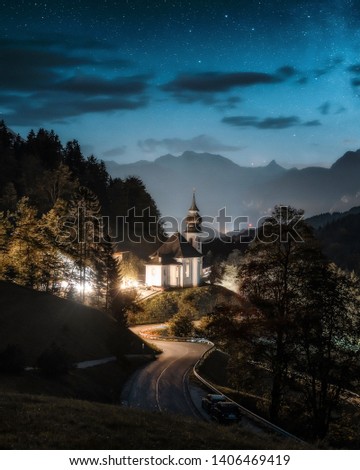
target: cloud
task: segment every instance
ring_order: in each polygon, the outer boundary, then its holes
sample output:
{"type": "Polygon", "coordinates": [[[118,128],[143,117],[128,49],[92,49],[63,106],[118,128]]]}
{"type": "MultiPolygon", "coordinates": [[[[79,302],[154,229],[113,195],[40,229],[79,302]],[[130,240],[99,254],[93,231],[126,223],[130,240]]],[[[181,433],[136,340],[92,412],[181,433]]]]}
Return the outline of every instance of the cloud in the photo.
{"type": "Polygon", "coordinates": [[[281,78],[281,75],[284,79],[289,78],[290,78],[297,75],[298,73],[298,72],[294,67],[290,66],[283,66],[278,69],[277,68],[277,73],[281,78]]]}
{"type": "Polygon", "coordinates": [[[64,91],[85,95],[107,95],[111,94],[118,95],[134,95],[143,93],[147,87],[147,80],[151,77],[143,75],[127,77],[120,76],[110,79],[103,78],[95,75],[82,75],[74,76],[57,84],[57,89],[64,91]]]}
{"type": "Polygon", "coordinates": [[[192,93],[174,93],[173,95],[177,101],[181,103],[186,104],[200,103],[206,106],[211,106],[221,111],[225,111],[237,108],[239,103],[243,101],[241,97],[237,96],[232,96],[224,97],[214,93],[190,92],[192,93]]]}
{"type": "Polygon", "coordinates": [[[114,157],[124,155],[127,147],[124,145],[122,146],[116,147],[103,152],[102,155],[105,157],[114,157]]]}
{"type": "Polygon", "coordinates": [[[340,66],[344,61],[343,57],[339,56],[334,58],[330,58],[326,64],[322,68],[314,69],[313,72],[315,78],[320,78],[320,77],[332,72],[334,70],[340,66]]]}
{"type": "Polygon", "coordinates": [[[227,124],[238,127],[253,127],[259,129],[268,129],[272,130],[283,129],[295,126],[301,124],[300,119],[296,116],[285,116],[287,117],[280,116],[276,118],[269,117],[263,119],[253,116],[233,116],[231,117],[224,117],[221,121],[227,124]]]}
{"type": "Polygon", "coordinates": [[[293,67],[287,65],[279,68],[275,73],[245,71],[228,73],[216,71],[211,71],[199,73],[183,73],[179,74],[172,80],[160,86],[161,90],[172,95],[178,102],[187,103],[201,102],[207,105],[219,105],[220,109],[230,109],[234,103],[228,103],[228,107],[223,103],[219,103],[219,95],[233,91],[234,89],[245,88],[260,85],[272,85],[279,84],[288,80],[298,73],[293,67]]]}
{"type": "Polygon", "coordinates": [[[87,113],[123,110],[134,110],[147,106],[149,101],[147,93],[152,75],[125,75],[119,70],[130,67],[131,62],[121,58],[100,60],[97,56],[97,50],[104,46],[93,40],[83,42],[77,38],[76,55],[69,45],[73,44],[71,37],[60,42],[59,37],[54,36],[43,43],[37,40],[14,40],[4,39],[0,40],[0,98],[3,112],[11,125],[41,125],[46,121],[54,122],[87,113]]]}
{"type": "Polygon", "coordinates": [[[328,100],[327,102],[325,102],[317,108],[320,112],[320,113],[324,115],[328,115],[330,111],[331,104],[328,100]]]}
{"type": "Polygon", "coordinates": [[[284,68],[285,70],[288,68],[290,69],[289,74],[289,78],[294,77],[298,77],[295,82],[300,85],[305,85],[309,83],[313,78],[318,79],[325,75],[329,74],[335,70],[339,68],[339,67],[344,61],[344,57],[338,56],[334,58],[330,58],[325,62],[323,67],[318,68],[306,71],[299,71],[291,67],[283,67],[278,70],[280,71],[284,68]]]}
{"type": "Polygon", "coordinates": [[[212,72],[202,72],[204,73],[190,74],[180,74],[177,78],[161,87],[164,91],[176,93],[181,92],[209,93],[229,91],[237,87],[246,87],[261,84],[270,84],[279,83],[284,80],[280,75],[257,72],[240,72],[234,73],[212,72]]]}
{"type": "Polygon", "coordinates": [[[311,121],[306,121],[301,125],[308,127],[314,127],[322,125],[320,121],[318,120],[309,120],[311,121]]]}
{"type": "Polygon", "coordinates": [[[167,138],[159,140],[149,138],[138,142],[138,146],[145,152],[154,152],[158,150],[158,148],[163,148],[172,153],[182,153],[185,151],[190,150],[200,152],[209,152],[209,153],[225,151],[237,151],[242,149],[245,147],[236,147],[225,144],[212,137],[202,134],[191,139],[171,138],[167,138]]]}
{"type": "MultiPolygon", "coordinates": [[[[17,40],[11,41],[3,39],[0,43],[0,65],[1,69],[0,80],[0,86],[1,90],[21,91],[25,92],[43,90],[52,90],[64,76],[74,75],[74,71],[88,68],[105,70],[109,67],[114,68],[114,62],[112,58],[110,65],[106,60],[99,62],[92,50],[85,47],[83,53],[74,55],[73,51],[62,44],[57,44],[52,41],[41,43],[33,41],[26,42],[17,40]]],[[[118,69],[123,68],[129,65],[128,61],[120,58],[115,62],[118,69]]]]}
{"type": "Polygon", "coordinates": [[[355,87],[359,87],[360,85],[360,78],[353,78],[351,81],[352,86],[355,87]]]}
{"type": "Polygon", "coordinates": [[[343,113],[347,111],[347,108],[343,107],[345,106],[339,105],[337,109],[334,114],[339,114],[343,113]]]}
{"type": "Polygon", "coordinates": [[[241,102],[243,101],[240,97],[236,96],[230,96],[222,100],[220,98],[216,103],[216,108],[221,111],[231,110],[232,109],[236,109],[241,102]]]}
{"type": "Polygon", "coordinates": [[[303,85],[307,84],[309,80],[308,77],[303,76],[301,77],[297,80],[297,82],[299,85],[303,85]]]}
{"type": "Polygon", "coordinates": [[[324,115],[333,114],[340,114],[346,111],[346,108],[339,104],[328,102],[325,102],[317,108],[320,112],[320,113],[324,115]]]}
{"type": "Polygon", "coordinates": [[[299,124],[300,121],[298,117],[294,116],[288,116],[288,117],[266,118],[261,121],[256,125],[260,129],[282,129],[295,126],[295,125],[299,124]]]}
{"type": "Polygon", "coordinates": [[[358,64],[354,64],[350,66],[349,66],[347,70],[352,73],[356,74],[360,74],[360,63],[356,63],[358,64]]]}
{"type": "Polygon", "coordinates": [[[356,63],[351,65],[347,68],[347,71],[351,73],[353,76],[353,77],[350,82],[352,87],[356,89],[359,87],[360,87],[360,63],[356,63]]]}
{"type": "MultiPolygon", "coordinates": [[[[69,93],[46,93],[32,94],[31,99],[18,97],[11,103],[6,105],[7,108],[4,117],[10,125],[29,125],[30,122],[32,126],[39,125],[48,121],[53,122],[66,119],[87,113],[104,112],[113,112],[121,110],[135,110],[147,106],[148,100],[146,96],[115,96],[111,95],[105,96],[88,96],[86,97],[69,93]]],[[[0,102],[3,102],[1,94],[0,96],[0,102]]]]}

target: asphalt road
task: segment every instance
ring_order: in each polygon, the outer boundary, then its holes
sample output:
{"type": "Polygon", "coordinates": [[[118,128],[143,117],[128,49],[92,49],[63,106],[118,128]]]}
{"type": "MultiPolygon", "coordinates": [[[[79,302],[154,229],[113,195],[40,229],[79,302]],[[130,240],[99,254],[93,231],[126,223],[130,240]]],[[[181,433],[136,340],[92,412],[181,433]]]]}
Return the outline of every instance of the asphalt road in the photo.
{"type": "Polygon", "coordinates": [[[207,344],[184,342],[150,341],[164,351],[156,360],[149,363],[141,369],[137,370],[126,384],[123,390],[121,398],[124,405],[148,410],[174,413],[194,417],[200,418],[201,416],[191,401],[188,388],[188,372],[206,350],[211,347],[207,344]]]}

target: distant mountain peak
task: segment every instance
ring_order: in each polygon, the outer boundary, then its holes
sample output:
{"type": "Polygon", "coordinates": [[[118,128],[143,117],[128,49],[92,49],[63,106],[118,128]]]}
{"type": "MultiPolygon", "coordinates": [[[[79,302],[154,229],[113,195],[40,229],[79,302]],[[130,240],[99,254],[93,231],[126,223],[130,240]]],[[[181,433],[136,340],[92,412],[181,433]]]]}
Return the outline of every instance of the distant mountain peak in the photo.
{"type": "Polygon", "coordinates": [[[307,167],[300,170],[296,168],[289,170],[281,166],[274,160],[257,167],[242,166],[223,156],[204,152],[200,153],[188,150],[177,156],[167,154],[158,158],[153,162],[141,162],[109,168],[112,177],[127,178],[130,174],[140,177],[157,203],[162,214],[172,215],[180,218],[186,213],[193,188],[196,188],[200,212],[204,214],[214,215],[222,208],[226,207],[226,213],[235,217],[246,215],[252,223],[279,203],[292,205],[305,210],[307,215],[326,212],[330,209],[343,211],[358,204],[360,200],[360,151],[348,152],[335,163],[331,169],[320,167],[307,167]]]}
{"type": "Polygon", "coordinates": [[[277,161],[273,159],[265,168],[268,170],[271,170],[271,172],[281,172],[286,171],[285,168],[284,168],[276,162],[277,161]]]}
{"type": "Polygon", "coordinates": [[[274,158],[267,166],[268,168],[272,167],[276,167],[283,168],[280,165],[279,166],[274,158]]]}
{"type": "Polygon", "coordinates": [[[339,170],[344,170],[360,166],[360,149],[359,149],[355,151],[348,151],[334,163],[331,167],[331,169],[339,170]]]}
{"type": "Polygon", "coordinates": [[[181,166],[198,165],[206,165],[210,164],[219,166],[219,168],[223,165],[231,166],[233,168],[239,168],[239,165],[234,162],[228,158],[221,155],[204,152],[197,152],[189,150],[183,152],[180,156],[175,156],[171,154],[167,154],[157,158],[154,162],[159,165],[165,166],[174,165],[181,166]]]}

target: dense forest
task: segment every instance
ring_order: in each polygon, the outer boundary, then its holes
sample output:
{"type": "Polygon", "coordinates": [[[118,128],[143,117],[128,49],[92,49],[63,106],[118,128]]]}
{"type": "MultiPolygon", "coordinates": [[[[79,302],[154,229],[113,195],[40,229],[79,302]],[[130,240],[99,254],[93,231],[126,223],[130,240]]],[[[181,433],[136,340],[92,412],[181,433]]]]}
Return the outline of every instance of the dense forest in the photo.
{"type": "Polygon", "coordinates": [[[345,395],[353,390],[358,394],[360,357],[359,326],[360,290],[358,277],[352,273],[343,271],[325,256],[312,228],[303,219],[303,211],[286,206],[276,206],[271,215],[257,231],[257,235],[244,253],[234,251],[220,267],[217,278],[226,286],[229,277],[244,303],[240,307],[225,305],[216,306],[211,313],[201,320],[200,330],[228,355],[226,386],[230,386],[248,397],[258,397],[254,407],[259,407],[272,422],[291,427],[296,435],[302,435],[306,439],[323,439],[330,433],[331,438],[338,446],[340,432],[345,434],[342,438],[348,446],[352,439],[358,443],[359,436],[357,430],[353,432],[349,402],[345,395]]]}
{"type": "Polygon", "coordinates": [[[13,133],[2,120],[0,129],[0,278],[36,289],[87,302],[102,308],[108,308],[112,291],[119,281],[119,270],[113,256],[114,251],[127,251],[135,242],[137,254],[144,257],[154,250],[154,244],[162,231],[158,221],[160,215],[155,203],[139,178],[131,177],[124,180],[110,178],[104,163],[92,155],[85,158],[77,141],[73,140],[63,145],[55,132],[39,129],[36,134],[32,129],[25,140],[13,133]]]}
{"type": "Polygon", "coordinates": [[[348,271],[354,271],[358,276],[360,273],[360,243],[358,234],[360,229],[360,207],[354,207],[348,211],[341,213],[324,213],[306,220],[315,230],[316,237],[320,240],[324,253],[334,262],[340,267],[348,271]]]}

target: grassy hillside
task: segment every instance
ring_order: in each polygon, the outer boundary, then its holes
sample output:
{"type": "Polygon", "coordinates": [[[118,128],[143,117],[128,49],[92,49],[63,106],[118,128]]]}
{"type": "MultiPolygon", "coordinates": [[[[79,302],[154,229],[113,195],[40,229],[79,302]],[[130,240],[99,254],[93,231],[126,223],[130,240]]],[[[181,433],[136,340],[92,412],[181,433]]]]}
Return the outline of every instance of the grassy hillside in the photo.
{"type": "Polygon", "coordinates": [[[119,404],[122,389],[124,384],[134,369],[134,364],[112,362],[110,363],[85,369],[72,369],[66,374],[53,377],[45,376],[37,371],[30,371],[19,374],[2,374],[0,377],[0,395],[13,393],[38,395],[56,397],[62,397],[94,401],[105,403],[119,404]]]}
{"type": "Polygon", "coordinates": [[[84,401],[61,399],[27,395],[1,395],[0,400],[0,449],[157,449],[286,449],[294,445],[275,438],[255,435],[243,428],[227,428],[201,422],[195,422],[183,417],[144,412],[110,405],[96,404],[84,401]]]}
{"type": "Polygon", "coordinates": [[[119,327],[115,320],[97,309],[91,308],[78,303],[66,300],[44,293],[25,288],[17,285],[0,281],[0,344],[4,347],[8,344],[15,344],[21,347],[26,357],[27,365],[32,366],[40,354],[54,343],[68,352],[76,362],[106,357],[118,354],[135,353],[142,354],[141,341],[129,331],[119,327]]]}
{"type": "Polygon", "coordinates": [[[181,309],[186,310],[193,313],[194,319],[198,319],[212,311],[216,305],[222,304],[231,305],[241,305],[241,300],[237,294],[228,290],[221,286],[213,285],[207,285],[199,287],[168,290],[141,302],[141,311],[136,313],[129,314],[129,321],[131,324],[154,323],[167,321],[181,309]]]}

